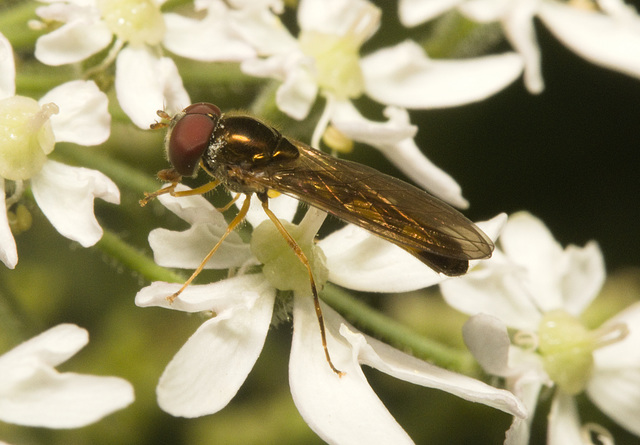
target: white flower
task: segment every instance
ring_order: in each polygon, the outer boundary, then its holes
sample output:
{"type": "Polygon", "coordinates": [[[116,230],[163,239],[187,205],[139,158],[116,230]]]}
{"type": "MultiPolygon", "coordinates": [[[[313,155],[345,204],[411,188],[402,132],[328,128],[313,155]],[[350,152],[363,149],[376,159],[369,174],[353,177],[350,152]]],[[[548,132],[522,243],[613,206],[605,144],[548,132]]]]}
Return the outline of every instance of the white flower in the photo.
{"type": "MultiPolygon", "coordinates": [[[[93,213],[93,202],[96,197],[115,204],[119,203],[119,192],[115,184],[100,172],[79,167],[72,167],[48,159],[47,155],[53,151],[56,142],[71,142],[82,145],[98,145],[108,138],[110,130],[110,116],[107,111],[108,99],[92,81],[72,81],[55,88],[39,100],[14,95],[15,85],[5,82],[3,90],[5,96],[0,96],[0,259],[8,268],[14,268],[18,260],[17,250],[9,222],[8,211],[21,197],[24,182],[28,180],[36,203],[58,232],[86,247],[93,245],[102,237],[102,231],[93,213]]],[[[11,47],[4,37],[0,35],[0,66],[0,79],[9,79],[15,76],[11,47]]]]}
{"type": "Polygon", "coordinates": [[[538,17],[560,41],[584,59],[598,65],[640,78],[640,54],[637,49],[640,45],[640,17],[632,7],[619,0],[586,0],[582,2],[570,2],[550,0],[401,0],[399,7],[400,18],[405,26],[413,26],[431,19],[452,8],[457,7],[461,13],[473,20],[484,23],[497,21],[501,22],[506,36],[512,46],[523,56],[525,63],[525,83],[531,93],[540,93],[544,87],[540,65],[541,54],[535,36],[534,17],[538,17]]]}
{"type": "Polygon", "coordinates": [[[463,60],[431,60],[415,42],[408,40],[391,47],[378,50],[364,57],[360,57],[360,48],[379,28],[381,11],[366,0],[302,0],[297,8],[300,33],[297,39],[289,35],[275,16],[264,14],[254,17],[253,25],[244,34],[263,58],[245,60],[241,66],[246,73],[263,77],[272,77],[283,81],[276,94],[276,103],[281,110],[297,120],[305,118],[319,93],[327,99],[327,105],[311,142],[315,147],[329,122],[350,139],[366,143],[378,149],[393,163],[419,185],[452,204],[461,207],[468,205],[455,181],[427,160],[412,140],[417,130],[410,122],[405,108],[431,108],[455,106],[485,99],[511,83],[522,71],[521,57],[514,53],[463,60]],[[389,107],[385,111],[388,122],[375,122],[360,115],[351,102],[364,94],[389,107]]]}
{"type": "Polygon", "coordinates": [[[37,8],[36,13],[46,22],[63,22],[61,26],[37,39],[35,53],[36,58],[46,64],[55,66],[80,62],[111,46],[108,56],[96,69],[103,69],[116,59],[115,89],[121,107],[136,125],[146,130],[155,119],[157,109],[165,109],[171,112],[180,110],[190,101],[174,62],[171,58],[159,56],[159,46],[165,36],[166,26],[164,17],[160,10],[162,0],[46,0],[48,5],[37,8]]]}
{"type": "MultiPolygon", "coordinates": [[[[548,439],[550,444],[578,443],[581,426],[573,396],[585,391],[595,405],[621,425],[640,436],[640,395],[640,304],[633,305],[593,332],[581,324],[578,317],[597,295],[605,277],[604,263],[598,246],[592,242],[581,248],[570,246],[563,250],[540,221],[526,212],[511,216],[500,237],[500,249],[496,249],[492,258],[460,279],[444,281],[440,286],[446,301],[457,309],[473,316],[464,328],[465,342],[487,372],[505,378],[507,387],[523,401],[531,413],[535,412],[538,396],[543,386],[554,387],[555,393],[549,418],[548,439]],[[507,328],[515,330],[510,336],[507,328]]],[[[530,419],[515,421],[507,436],[507,444],[527,444],[529,437],[530,419]]]]}
{"type": "Polygon", "coordinates": [[[54,367],[69,359],[88,343],[88,334],[86,330],[72,324],[60,324],[21,344],[0,356],[0,419],[5,422],[29,426],[53,428],[77,428],[93,423],[110,414],[131,404],[134,399],[133,388],[128,382],[120,378],[88,375],[69,372],[59,373],[54,367]]]}
{"type": "MultiPolygon", "coordinates": [[[[333,363],[346,374],[340,377],[330,369],[323,352],[318,322],[305,270],[270,221],[262,214],[251,210],[247,219],[255,227],[250,245],[243,243],[234,232],[212,258],[208,267],[238,269],[235,276],[212,284],[190,285],[171,303],[167,300],[181,285],[157,282],[141,290],[135,298],[138,306],[159,306],[176,310],[214,314],[202,324],[168,365],[161,378],[157,390],[158,402],[162,409],[175,416],[194,417],[214,413],[224,408],[237,392],[260,354],[272,319],[277,289],[293,289],[293,339],[289,368],[289,379],[294,402],[305,420],[317,434],[329,443],[411,443],[410,439],[373,392],[360,368],[363,363],[395,377],[420,385],[442,389],[469,400],[483,403],[522,417],[524,413],[518,400],[509,393],[497,390],[476,380],[435,367],[392,348],[357,331],[328,306],[322,305],[329,349],[333,363]],[[247,268],[264,262],[261,272],[247,274],[247,268]]],[[[312,263],[316,280],[322,285],[324,276],[348,286],[349,275],[363,273],[354,279],[355,288],[381,291],[418,287],[441,280],[437,274],[398,247],[349,227],[318,243],[321,250],[311,247],[319,223],[324,219],[312,208],[299,226],[288,225],[288,230],[296,237],[312,263]],[[357,251],[360,261],[353,265],[344,251],[347,242],[357,251]],[[322,267],[324,255],[326,267],[322,267]]],[[[201,196],[175,198],[162,194],[158,199],[173,212],[191,224],[188,230],[179,233],[158,228],[149,235],[150,243],[159,265],[194,268],[227,227],[224,218],[201,196]]],[[[292,218],[297,201],[283,196],[271,201],[274,212],[292,218]]]]}

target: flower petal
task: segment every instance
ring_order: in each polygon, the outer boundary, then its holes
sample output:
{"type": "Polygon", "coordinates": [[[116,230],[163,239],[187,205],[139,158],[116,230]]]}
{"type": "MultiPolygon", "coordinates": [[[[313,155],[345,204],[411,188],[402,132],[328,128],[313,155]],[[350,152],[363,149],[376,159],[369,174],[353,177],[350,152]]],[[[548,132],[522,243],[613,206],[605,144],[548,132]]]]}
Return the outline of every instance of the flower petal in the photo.
{"type": "MultiPolygon", "coordinates": [[[[275,198],[269,198],[269,209],[281,220],[291,222],[293,219],[298,209],[299,201],[295,198],[285,195],[280,195],[275,198]]],[[[249,210],[246,217],[246,221],[250,223],[254,228],[261,224],[264,221],[269,219],[263,208],[260,200],[254,198],[251,201],[249,210]]],[[[246,195],[242,195],[236,202],[236,206],[240,209],[246,198],[246,195]]]]}
{"type": "Polygon", "coordinates": [[[340,36],[344,36],[348,33],[357,34],[361,41],[365,41],[376,32],[379,26],[381,13],[380,9],[366,0],[305,0],[300,2],[298,9],[298,24],[303,31],[313,31],[340,36]]]}
{"type": "Polygon", "coordinates": [[[326,265],[329,271],[329,281],[342,286],[359,291],[380,292],[404,292],[424,288],[440,282],[446,278],[431,269],[419,260],[401,248],[354,225],[350,224],[323,239],[318,244],[326,256],[326,265]]]}
{"type": "Polygon", "coordinates": [[[637,50],[640,46],[640,18],[630,5],[620,5],[628,11],[620,11],[619,16],[611,16],[597,12],[565,5],[560,2],[542,2],[539,11],[539,16],[557,38],[579,55],[592,63],[627,74],[640,79],[640,54],[637,50]]]}
{"type": "Polygon", "coordinates": [[[268,285],[261,275],[239,277],[234,282],[237,290],[242,298],[233,305],[217,312],[216,316],[201,325],[169,363],[160,379],[157,389],[158,403],[163,410],[175,416],[196,417],[216,412],[225,407],[235,395],[255,363],[262,349],[271,320],[275,296],[275,289],[268,285]]]}
{"type": "MultiPolygon", "coordinates": [[[[217,210],[202,195],[175,197],[165,194],[158,197],[159,201],[173,213],[191,224],[190,228],[184,231],[176,231],[164,229],[153,229],[149,235],[149,243],[153,251],[156,263],[165,267],[172,267],[194,269],[198,267],[205,257],[220,239],[227,229],[228,225],[223,215],[217,210]]],[[[218,250],[207,263],[205,269],[224,269],[241,266],[251,257],[249,245],[243,242],[240,236],[233,231],[226,238],[218,250]]],[[[180,191],[189,190],[187,186],[179,185],[175,190],[180,191]]]]}
{"type": "Polygon", "coordinates": [[[0,259],[8,268],[13,269],[17,264],[18,260],[17,247],[10,227],[8,222],[8,218],[5,201],[5,182],[3,178],[0,178],[0,259]]]}
{"type": "Polygon", "coordinates": [[[337,331],[342,318],[330,308],[323,305],[328,346],[334,366],[347,374],[340,377],[331,370],[325,358],[320,337],[320,333],[312,299],[309,295],[295,295],[294,299],[293,320],[294,329],[289,367],[289,378],[293,399],[300,413],[310,427],[324,440],[329,443],[378,444],[395,444],[412,443],[409,437],[391,415],[370,387],[349,345],[337,331]]]}
{"type": "Polygon", "coordinates": [[[39,100],[40,105],[52,102],[59,106],[59,113],[51,116],[51,123],[57,142],[71,142],[82,145],[88,146],[101,144],[108,139],[110,132],[111,117],[108,111],[108,98],[96,85],[93,81],[77,81],[68,82],[53,89],[39,100]]]}
{"type": "Polygon", "coordinates": [[[59,233],[68,238],[78,242],[84,247],[93,246],[101,237],[103,232],[95,217],[93,210],[95,197],[114,204],[119,204],[120,198],[118,187],[107,177],[98,171],[79,167],[71,167],[48,159],[39,174],[31,178],[32,192],[39,207],[59,233]]]}
{"type": "MultiPolygon", "coordinates": [[[[153,229],[149,235],[149,244],[154,254],[154,261],[161,266],[166,267],[193,269],[197,268],[226,231],[227,225],[219,226],[211,224],[195,224],[183,232],[163,229],[153,229]]],[[[237,233],[231,233],[205,265],[205,269],[226,269],[243,265],[252,255],[248,244],[244,243],[237,233]]]]}
{"type": "Polygon", "coordinates": [[[548,429],[547,444],[554,445],[579,444],[584,443],[582,439],[580,430],[581,425],[576,406],[573,397],[557,390],[552,402],[550,412],[548,418],[548,429]]]}
{"type": "Polygon", "coordinates": [[[508,370],[509,348],[511,344],[506,325],[500,319],[483,313],[471,317],[464,325],[462,330],[465,343],[472,354],[487,373],[499,376],[505,376],[509,374],[508,370]]]}
{"type": "Polygon", "coordinates": [[[181,77],[173,60],[167,57],[157,57],[146,47],[133,47],[129,46],[120,51],[117,59],[115,87],[119,103],[134,124],[143,129],[147,129],[157,118],[156,111],[162,109],[171,115],[185,108],[190,102],[188,94],[184,88],[181,77]]]}
{"type": "Polygon", "coordinates": [[[218,313],[230,310],[239,305],[251,305],[258,296],[256,292],[267,294],[268,290],[262,290],[266,283],[262,274],[252,274],[238,276],[203,285],[189,285],[175,300],[171,301],[167,298],[180,289],[183,285],[178,283],[155,282],[139,291],[135,298],[135,304],[140,307],[161,307],[174,310],[189,312],[196,312],[211,311],[218,313]]]}
{"type": "Polygon", "coordinates": [[[364,57],[361,61],[367,94],[381,103],[403,107],[421,109],[457,106],[486,99],[503,89],[517,78],[521,74],[523,65],[521,57],[515,53],[508,53],[461,60],[431,60],[415,42],[408,40],[393,47],[384,48],[364,57]]]}
{"type": "Polygon", "coordinates": [[[385,116],[390,119],[386,122],[377,122],[366,119],[358,112],[351,102],[337,102],[334,107],[332,122],[335,127],[351,139],[368,144],[382,152],[386,158],[416,183],[437,197],[455,206],[462,208],[468,207],[468,202],[461,196],[461,188],[453,178],[433,164],[420,150],[415,143],[413,138],[416,132],[416,127],[409,122],[409,115],[405,109],[393,107],[387,107],[384,111],[385,116]]]}
{"type": "Polygon", "coordinates": [[[276,92],[276,101],[278,108],[291,117],[300,120],[305,118],[308,114],[315,100],[318,90],[318,86],[306,63],[301,63],[298,67],[293,67],[289,70],[285,79],[276,92]]]}
{"type": "Polygon", "coordinates": [[[591,400],[605,413],[619,424],[635,434],[640,436],[640,426],[637,420],[640,416],[640,303],[635,303],[608,321],[603,328],[619,323],[625,323],[629,330],[627,337],[620,341],[598,349],[594,353],[595,366],[593,375],[587,386],[587,392],[591,400]]]}
{"type": "Polygon", "coordinates": [[[4,393],[0,403],[0,417],[4,421],[22,425],[52,428],[78,428],[95,422],[109,414],[130,404],[134,399],[132,386],[125,380],[114,377],[102,377],[69,373],[59,374],[42,369],[22,388],[4,393]]]}
{"type": "Polygon", "coordinates": [[[535,302],[543,312],[562,308],[577,316],[596,297],[604,279],[604,265],[601,252],[596,244],[590,244],[583,248],[572,247],[564,251],[543,222],[526,212],[519,212],[510,216],[509,221],[500,238],[502,249],[509,258],[524,269],[528,275],[527,286],[535,302]]]}
{"type": "Polygon", "coordinates": [[[598,245],[594,240],[581,247],[570,245],[566,248],[564,254],[566,266],[564,275],[561,283],[564,302],[564,308],[570,313],[577,316],[585,310],[599,293],[606,278],[606,273],[603,255],[598,245]]]}
{"type": "Polygon", "coordinates": [[[0,100],[10,97],[15,95],[15,65],[12,47],[10,43],[2,33],[0,33],[0,100]]]}
{"type": "Polygon", "coordinates": [[[541,381],[537,372],[528,372],[518,377],[515,381],[508,382],[508,388],[513,391],[514,395],[524,404],[529,415],[525,418],[515,417],[513,422],[506,434],[505,441],[505,445],[525,445],[529,444],[531,426],[536,410],[539,395],[542,385],[541,381]]]}
{"type": "MultiPolygon", "coordinates": [[[[227,223],[222,213],[215,208],[203,195],[194,195],[175,197],[168,194],[162,194],[157,198],[160,203],[177,216],[192,225],[204,223],[217,225],[226,227],[227,223]]],[[[183,184],[178,184],[175,190],[179,192],[191,190],[191,188],[183,184]]]]}
{"type": "Polygon", "coordinates": [[[102,377],[69,373],[58,373],[52,367],[67,360],[88,342],[87,331],[71,324],[61,324],[27,341],[0,357],[0,370],[3,376],[2,389],[3,397],[0,398],[0,418],[4,421],[23,425],[56,428],[74,428],[84,426],[94,422],[116,410],[123,408],[133,402],[133,389],[129,383],[122,379],[113,377],[102,377]]]}
{"type": "Polygon", "coordinates": [[[527,412],[523,404],[510,392],[490,386],[478,380],[437,367],[400,351],[365,335],[351,331],[344,325],[340,331],[352,345],[358,356],[360,363],[368,365],[399,379],[423,386],[442,390],[469,401],[484,404],[522,418],[526,417],[527,412]]]}
{"type": "Polygon", "coordinates": [[[52,367],[56,366],[66,361],[73,356],[87,344],[89,340],[88,332],[84,329],[72,324],[60,324],[22,343],[11,350],[0,356],[0,365],[6,366],[10,363],[14,365],[21,363],[26,363],[30,361],[34,358],[38,361],[52,367]]]}
{"type": "Polygon", "coordinates": [[[234,19],[232,12],[223,2],[211,2],[205,18],[201,20],[189,18],[178,14],[168,13],[163,15],[167,28],[163,43],[166,48],[178,55],[196,60],[212,62],[213,61],[239,61],[256,56],[255,50],[239,36],[232,26],[234,19]]]}
{"type": "MultiPolygon", "coordinates": [[[[534,16],[542,2],[535,0],[528,0],[524,1],[520,0],[516,7],[509,7],[512,5],[507,5],[507,9],[503,13],[502,22],[504,31],[509,41],[516,51],[522,56],[524,64],[524,78],[525,84],[530,93],[536,94],[540,93],[544,88],[544,83],[541,70],[541,56],[539,47],[536,36],[534,22],[534,16]]],[[[485,2],[480,6],[485,6],[485,2]]],[[[504,5],[509,2],[503,2],[504,5]]]]}
{"type": "Polygon", "coordinates": [[[398,10],[400,21],[405,27],[412,27],[430,20],[455,7],[465,0],[433,0],[429,1],[419,0],[400,0],[398,10]]]}
{"type": "Polygon", "coordinates": [[[339,378],[329,367],[323,354],[317,321],[311,298],[301,295],[294,298],[294,332],[290,366],[290,384],[295,403],[308,424],[325,440],[332,443],[403,443],[410,440],[391,416],[371,389],[358,363],[371,366],[394,377],[422,386],[441,389],[468,400],[483,403],[521,417],[526,415],[523,405],[509,392],[491,387],[479,381],[436,367],[360,333],[350,326],[329,307],[323,306],[329,351],[335,366],[346,374],[339,378]]]}
{"type": "MultiPolygon", "coordinates": [[[[51,32],[42,36],[37,39],[35,49],[35,57],[44,64],[55,66],[79,62],[107,47],[112,41],[113,35],[104,22],[97,17],[92,17],[89,12],[83,17],[78,17],[72,20],[51,32]]],[[[50,15],[56,16],[60,13],[59,9],[65,5],[53,5],[46,7],[37,8],[38,15],[46,19],[50,15]]]]}

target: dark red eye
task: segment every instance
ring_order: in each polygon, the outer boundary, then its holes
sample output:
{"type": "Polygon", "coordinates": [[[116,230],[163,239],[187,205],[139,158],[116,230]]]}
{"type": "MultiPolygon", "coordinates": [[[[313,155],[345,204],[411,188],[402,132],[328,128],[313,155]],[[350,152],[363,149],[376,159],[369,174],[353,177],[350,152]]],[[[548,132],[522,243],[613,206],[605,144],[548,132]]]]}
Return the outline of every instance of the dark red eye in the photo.
{"type": "Polygon", "coordinates": [[[167,148],[169,160],[176,171],[183,176],[190,176],[194,174],[200,159],[209,145],[213,132],[221,115],[220,109],[216,105],[205,103],[196,103],[184,109],[184,115],[177,121],[172,129],[167,148]]]}

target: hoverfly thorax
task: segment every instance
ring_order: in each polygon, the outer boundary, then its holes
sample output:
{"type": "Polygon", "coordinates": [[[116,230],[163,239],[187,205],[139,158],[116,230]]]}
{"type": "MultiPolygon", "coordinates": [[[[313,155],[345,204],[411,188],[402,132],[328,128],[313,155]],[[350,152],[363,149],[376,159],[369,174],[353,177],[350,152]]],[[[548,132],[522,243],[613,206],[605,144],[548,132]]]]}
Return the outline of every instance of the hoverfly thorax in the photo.
{"type": "Polygon", "coordinates": [[[298,149],[276,129],[248,116],[231,116],[223,116],[214,131],[209,148],[202,158],[202,165],[205,170],[228,187],[232,191],[243,193],[261,193],[266,191],[264,187],[258,186],[254,179],[258,177],[264,178],[269,176],[272,169],[285,167],[287,163],[294,161],[299,155],[298,149]]]}

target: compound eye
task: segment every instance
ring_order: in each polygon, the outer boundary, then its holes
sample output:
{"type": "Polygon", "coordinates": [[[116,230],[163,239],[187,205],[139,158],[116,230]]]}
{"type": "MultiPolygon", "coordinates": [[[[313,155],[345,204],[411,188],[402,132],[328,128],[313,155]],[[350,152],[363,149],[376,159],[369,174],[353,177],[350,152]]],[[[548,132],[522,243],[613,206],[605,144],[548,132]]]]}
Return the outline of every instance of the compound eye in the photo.
{"type": "Polygon", "coordinates": [[[168,144],[168,154],[169,160],[176,171],[183,176],[190,176],[194,174],[200,160],[209,145],[212,134],[215,129],[218,120],[221,114],[219,108],[211,104],[200,103],[189,106],[184,111],[185,114],[177,121],[171,132],[168,144]]]}
{"type": "Polygon", "coordinates": [[[216,105],[209,103],[197,103],[189,106],[184,109],[184,113],[189,114],[199,114],[215,116],[219,118],[222,114],[220,109],[216,105]]]}

